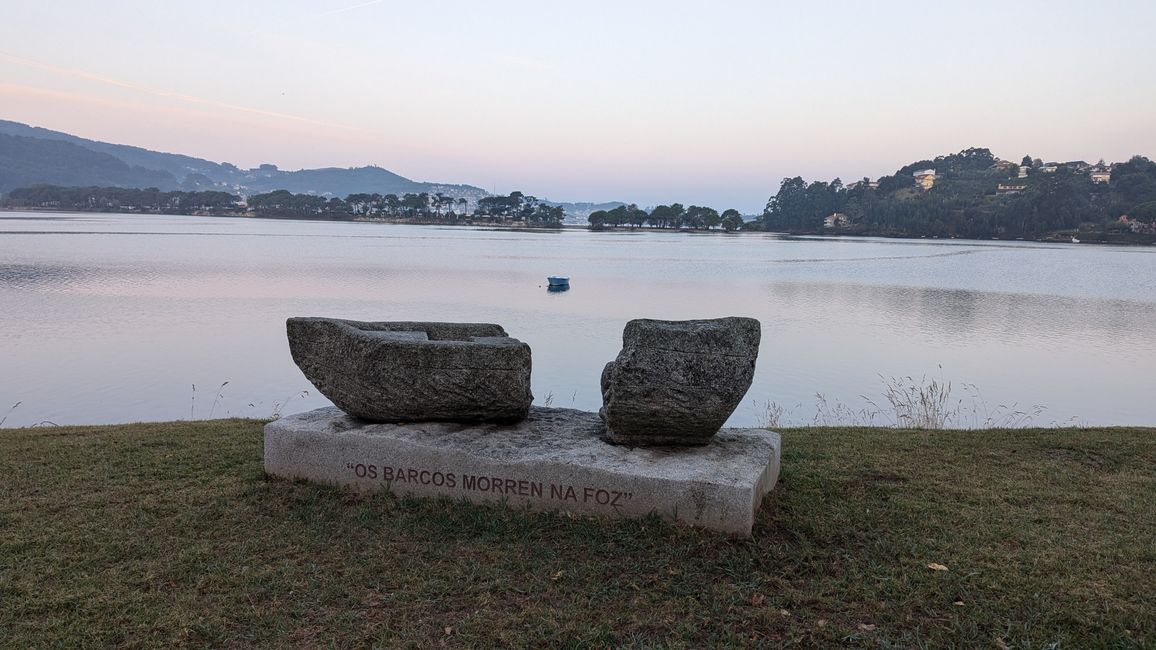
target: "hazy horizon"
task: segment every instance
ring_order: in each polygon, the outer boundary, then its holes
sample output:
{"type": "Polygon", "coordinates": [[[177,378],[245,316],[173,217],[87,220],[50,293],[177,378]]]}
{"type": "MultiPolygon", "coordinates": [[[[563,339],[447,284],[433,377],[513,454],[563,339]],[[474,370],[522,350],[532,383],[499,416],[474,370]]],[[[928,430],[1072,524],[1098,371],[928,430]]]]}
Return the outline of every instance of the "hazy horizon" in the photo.
{"type": "Polygon", "coordinates": [[[285,169],[378,165],[414,180],[470,184],[501,193],[517,189],[558,201],[632,201],[644,205],[675,201],[757,212],[785,175],[816,179],[878,177],[916,160],[979,145],[1014,161],[1026,154],[1051,160],[1116,160],[1156,152],[1156,48],[1145,32],[1156,16],[1151,3],[984,3],[916,10],[909,4],[770,7],[751,2],[710,9],[692,3],[587,3],[571,9],[520,2],[403,4],[357,0],[227,3],[163,6],[132,0],[113,4],[31,3],[8,9],[0,52],[2,118],[91,138],[252,167],[269,162],[285,169]],[[20,25],[52,26],[52,38],[20,25]]]}

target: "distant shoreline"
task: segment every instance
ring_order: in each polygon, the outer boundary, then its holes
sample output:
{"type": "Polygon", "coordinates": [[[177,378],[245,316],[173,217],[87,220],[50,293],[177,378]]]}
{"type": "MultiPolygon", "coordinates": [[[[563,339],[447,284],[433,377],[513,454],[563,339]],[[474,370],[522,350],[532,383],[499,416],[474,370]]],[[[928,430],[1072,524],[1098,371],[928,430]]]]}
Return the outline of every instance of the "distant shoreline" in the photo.
{"type": "Polygon", "coordinates": [[[1019,241],[1054,244],[1093,244],[1119,246],[1156,246],[1156,237],[1146,237],[1139,241],[1126,239],[1122,236],[1107,238],[1098,233],[1077,233],[1078,242],[1070,242],[1070,234],[1057,234],[1041,239],[1003,238],[981,239],[958,237],[918,236],[898,234],[830,232],[825,233],[752,230],[725,231],[720,229],[656,228],[647,227],[594,229],[580,224],[563,224],[557,227],[508,223],[453,222],[434,220],[360,219],[330,219],[302,216],[263,216],[248,212],[183,212],[90,210],[0,206],[0,212],[16,212],[62,214],[108,214],[123,215],[220,217],[254,219],[269,221],[306,221],[332,223],[370,223],[374,224],[455,227],[489,230],[503,230],[533,232],[581,231],[611,233],[681,233],[693,235],[779,235],[789,237],[873,238],[919,241],[933,240],[985,242],[989,241],[1012,242],[1019,241]]]}

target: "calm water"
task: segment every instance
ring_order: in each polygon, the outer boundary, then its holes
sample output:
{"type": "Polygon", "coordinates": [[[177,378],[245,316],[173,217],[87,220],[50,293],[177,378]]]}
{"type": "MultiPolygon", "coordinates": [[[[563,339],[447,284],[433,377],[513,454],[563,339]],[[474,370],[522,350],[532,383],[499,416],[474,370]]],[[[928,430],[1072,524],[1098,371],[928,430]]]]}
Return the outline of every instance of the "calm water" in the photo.
{"type": "Polygon", "coordinates": [[[763,342],[754,385],[730,424],[763,424],[767,401],[781,405],[789,422],[830,421],[837,404],[853,410],[886,411],[881,375],[939,378],[953,383],[952,403],[962,398],[965,426],[991,412],[1047,407],[1033,423],[1156,424],[1156,249],[984,242],[825,239],[646,233],[534,233],[362,224],[124,215],[0,213],[0,418],[8,413],[7,425],[102,423],[232,415],[264,417],[327,405],[290,361],[283,322],[291,315],[319,315],[368,320],[467,320],[496,322],[533,347],[536,401],[593,410],[600,406],[599,377],[603,364],[616,355],[625,321],[638,317],[677,319],[747,314],[763,322],[763,342]],[[572,276],[570,292],[548,293],[543,284],[550,273],[572,276]]]}

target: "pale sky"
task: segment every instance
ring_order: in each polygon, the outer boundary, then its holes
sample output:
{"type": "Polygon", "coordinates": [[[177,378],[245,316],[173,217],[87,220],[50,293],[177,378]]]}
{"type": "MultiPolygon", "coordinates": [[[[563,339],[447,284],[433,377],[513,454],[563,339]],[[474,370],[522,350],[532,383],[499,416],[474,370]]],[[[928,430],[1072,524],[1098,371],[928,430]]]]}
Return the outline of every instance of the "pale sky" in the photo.
{"type": "Polygon", "coordinates": [[[17,0],[5,2],[0,30],[0,117],[92,138],[252,166],[268,161],[285,169],[376,164],[415,180],[467,183],[504,193],[515,189],[556,200],[625,200],[647,205],[677,201],[757,212],[785,175],[816,179],[878,177],[916,160],[979,145],[1012,160],[1027,154],[1051,160],[1122,160],[1137,153],[1156,157],[1156,1],[863,2],[481,1],[306,0],[94,1],[17,0]]]}

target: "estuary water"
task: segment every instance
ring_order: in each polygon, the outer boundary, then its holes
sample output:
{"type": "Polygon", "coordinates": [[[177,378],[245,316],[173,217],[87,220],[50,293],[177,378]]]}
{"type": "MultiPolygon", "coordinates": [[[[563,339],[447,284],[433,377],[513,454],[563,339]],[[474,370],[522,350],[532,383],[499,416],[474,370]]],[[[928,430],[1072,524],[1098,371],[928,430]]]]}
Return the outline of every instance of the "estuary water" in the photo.
{"type": "Polygon", "coordinates": [[[526,232],[434,227],[204,217],[0,212],[0,417],[4,427],[286,414],[328,405],[291,362],[283,327],[286,316],[315,315],[364,320],[493,321],[532,346],[535,402],[592,410],[600,407],[599,375],[620,348],[623,325],[634,317],[681,319],[742,315],[760,319],[764,334],[754,384],[730,425],[895,422],[885,391],[891,385],[951,385],[948,403],[956,427],[990,423],[1156,425],[1156,248],[970,241],[792,238],[769,234],[526,232]],[[547,275],[570,275],[568,292],[547,292],[547,275]]]}

